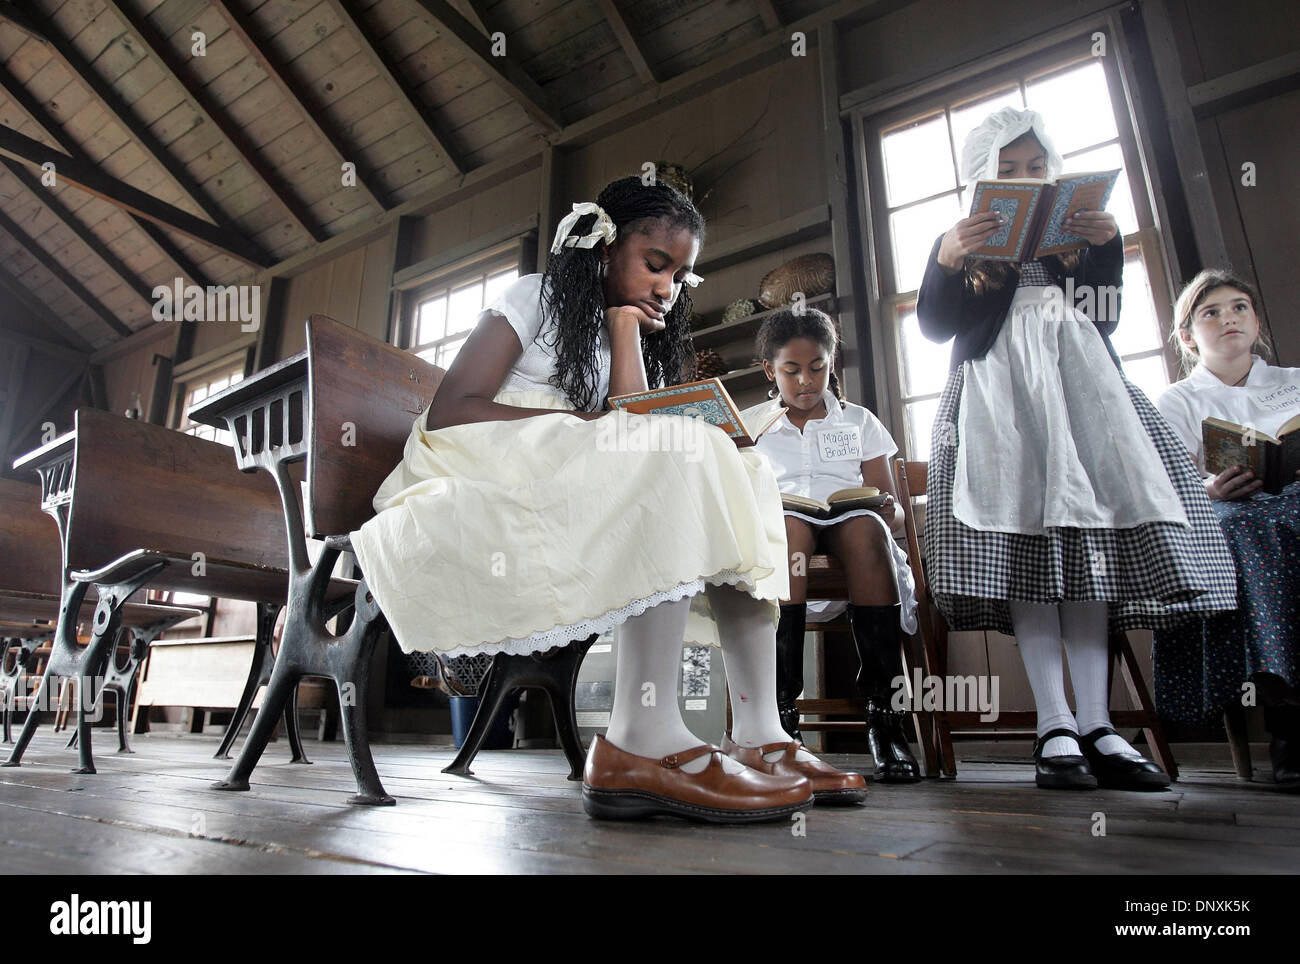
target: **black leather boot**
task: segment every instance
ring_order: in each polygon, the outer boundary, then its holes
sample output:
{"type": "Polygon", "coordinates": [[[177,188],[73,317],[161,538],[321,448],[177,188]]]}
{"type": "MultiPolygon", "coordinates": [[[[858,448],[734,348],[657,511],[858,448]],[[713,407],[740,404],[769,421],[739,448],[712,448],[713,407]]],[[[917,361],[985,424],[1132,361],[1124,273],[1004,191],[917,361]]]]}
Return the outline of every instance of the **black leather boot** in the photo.
{"type": "Polygon", "coordinates": [[[802,736],[799,730],[799,713],[795,701],[803,689],[803,664],[806,603],[780,605],[780,618],[776,635],[776,686],[778,707],[782,728],[794,739],[802,742],[802,736]]]}
{"type": "Polygon", "coordinates": [[[894,680],[903,673],[899,654],[899,606],[864,606],[850,605],[849,612],[853,638],[861,662],[856,684],[865,704],[869,746],[876,768],[876,779],[885,782],[915,782],[921,779],[920,767],[912,753],[904,732],[904,714],[891,708],[894,680]]]}
{"type": "Polygon", "coordinates": [[[1288,792],[1300,792],[1300,706],[1280,704],[1265,708],[1265,723],[1271,737],[1269,750],[1275,784],[1281,789],[1288,792]]]}

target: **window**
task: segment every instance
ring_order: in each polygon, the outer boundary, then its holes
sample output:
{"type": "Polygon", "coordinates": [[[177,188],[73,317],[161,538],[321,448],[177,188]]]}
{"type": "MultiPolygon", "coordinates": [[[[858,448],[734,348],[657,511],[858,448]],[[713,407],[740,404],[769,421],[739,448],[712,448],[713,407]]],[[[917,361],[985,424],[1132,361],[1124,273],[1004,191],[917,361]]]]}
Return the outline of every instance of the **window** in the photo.
{"type": "Polygon", "coordinates": [[[193,375],[178,385],[178,396],[180,400],[179,429],[188,434],[215,441],[228,446],[232,444],[230,432],[226,429],[193,422],[189,419],[188,412],[191,407],[243,380],[245,373],[245,361],[241,360],[227,362],[215,369],[193,375]]]}
{"type": "Polygon", "coordinates": [[[411,313],[409,350],[435,365],[445,369],[449,367],[477,322],[482,308],[493,301],[520,276],[517,257],[511,256],[507,260],[455,273],[451,278],[426,285],[410,293],[411,313]]]}
{"type": "Polygon", "coordinates": [[[1108,205],[1125,240],[1122,319],[1112,341],[1129,380],[1153,397],[1169,383],[1163,333],[1169,330],[1167,283],[1150,204],[1143,190],[1135,193],[1136,146],[1125,117],[1118,116],[1111,105],[1124,101],[1106,58],[1063,58],[1058,53],[893,109],[862,124],[868,168],[881,309],[886,345],[892,347],[889,376],[897,424],[911,458],[928,458],[931,428],[948,372],[951,343],[935,344],[921,334],[915,311],[918,287],[934,240],[968,212],[971,195],[960,184],[960,154],[968,133],[988,114],[1006,105],[1042,113],[1048,132],[1064,161],[1064,173],[1120,168],[1122,172],[1108,205]],[[1152,297],[1163,286],[1164,298],[1152,297]]]}

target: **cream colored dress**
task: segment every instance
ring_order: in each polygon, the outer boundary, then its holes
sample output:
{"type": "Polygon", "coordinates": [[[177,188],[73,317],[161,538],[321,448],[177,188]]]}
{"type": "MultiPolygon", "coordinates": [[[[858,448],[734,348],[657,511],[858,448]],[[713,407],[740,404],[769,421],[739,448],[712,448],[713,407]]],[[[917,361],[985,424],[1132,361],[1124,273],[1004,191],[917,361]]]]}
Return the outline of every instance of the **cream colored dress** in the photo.
{"type": "MultiPolygon", "coordinates": [[[[779,489],[767,459],[752,450],[741,452],[719,428],[679,416],[637,416],[615,411],[591,422],[578,418],[557,388],[501,392],[495,401],[524,407],[556,409],[554,414],[426,431],[423,415],[416,419],[401,462],[373,499],[378,514],[351,536],[361,568],[403,651],[437,651],[449,657],[489,652],[525,653],[545,650],[613,627],[661,602],[699,595],[706,584],[732,584],[770,603],[775,622],[778,600],[789,594],[785,536],[779,489]]],[[[528,318],[529,296],[517,297],[526,277],[489,308],[510,320],[524,346],[546,346],[537,312],[528,318]]],[[[519,372],[512,372],[504,385],[518,384],[519,372]]],[[[716,637],[697,631],[699,641],[716,637]]]]}

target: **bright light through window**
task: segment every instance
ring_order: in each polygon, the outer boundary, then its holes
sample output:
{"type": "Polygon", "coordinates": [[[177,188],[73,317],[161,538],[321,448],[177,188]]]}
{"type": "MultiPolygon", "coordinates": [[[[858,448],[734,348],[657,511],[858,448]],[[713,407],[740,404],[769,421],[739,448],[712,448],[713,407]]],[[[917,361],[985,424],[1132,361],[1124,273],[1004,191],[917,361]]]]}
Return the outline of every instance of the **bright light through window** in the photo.
{"type": "Polygon", "coordinates": [[[478,321],[481,310],[492,302],[520,276],[516,267],[458,276],[450,286],[432,288],[423,293],[415,308],[415,343],[409,350],[433,364],[445,369],[449,367],[478,321]]]}

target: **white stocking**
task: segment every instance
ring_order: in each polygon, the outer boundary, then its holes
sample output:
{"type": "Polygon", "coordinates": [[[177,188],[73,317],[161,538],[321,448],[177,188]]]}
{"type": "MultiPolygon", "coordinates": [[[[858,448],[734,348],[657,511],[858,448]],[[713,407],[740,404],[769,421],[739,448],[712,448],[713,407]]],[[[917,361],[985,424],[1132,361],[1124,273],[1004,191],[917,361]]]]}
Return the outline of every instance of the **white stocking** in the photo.
{"type": "MultiPolygon", "coordinates": [[[[1062,602],[1060,609],[1061,630],[1076,698],[1077,722],[1080,734],[1085,735],[1101,727],[1110,727],[1108,680],[1110,657],[1107,629],[1108,607],[1105,601],[1062,602]]],[[[1119,735],[1108,735],[1097,741],[1097,748],[1102,754],[1139,756],[1136,750],[1119,735]]]]}
{"type": "MultiPolygon", "coordinates": [[[[1076,723],[1065,696],[1060,620],[1056,605],[1010,600],[1008,604],[1018,645],[1035,700],[1037,715],[1037,732],[1039,736],[1058,728],[1075,729],[1076,723]]],[[[1043,756],[1079,755],[1081,751],[1076,741],[1056,736],[1047,742],[1042,751],[1043,756]]]]}

